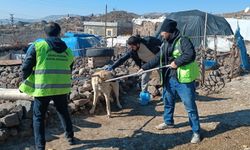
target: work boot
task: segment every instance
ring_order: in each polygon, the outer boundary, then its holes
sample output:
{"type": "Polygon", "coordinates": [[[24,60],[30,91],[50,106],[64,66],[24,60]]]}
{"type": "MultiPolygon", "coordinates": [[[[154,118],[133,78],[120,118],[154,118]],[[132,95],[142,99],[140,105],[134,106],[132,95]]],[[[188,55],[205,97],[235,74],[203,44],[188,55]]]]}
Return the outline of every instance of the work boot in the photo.
{"type": "Polygon", "coordinates": [[[174,126],[175,125],[171,124],[162,123],[156,126],[154,127],[159,130],[163,130],[169,128],[174,128],[174,126]]]}
{"type": "Polygon", "coordinates": [[[69,145],[74,145],[75,144],[75,140],[73,136],[72,138],[67,138],[67,142],[68,140],[69,145]]]}
{"type": "Polygon", "coordinates": [[[197,133],[193,133],[191,141],[191,143],[196,144],[200,142],[201,141],[200,136],[201,135],[197,133]]]}

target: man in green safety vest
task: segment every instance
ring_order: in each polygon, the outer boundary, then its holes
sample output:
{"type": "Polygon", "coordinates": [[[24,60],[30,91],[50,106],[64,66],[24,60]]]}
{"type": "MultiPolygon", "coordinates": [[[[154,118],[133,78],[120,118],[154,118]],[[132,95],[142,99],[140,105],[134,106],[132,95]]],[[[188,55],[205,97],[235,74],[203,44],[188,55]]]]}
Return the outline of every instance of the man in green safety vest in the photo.
{"type": "Polygon", "coordinates": [[[189,117],[189,123],[193,131],[193,135],[191,139],[191,143],[196,143],[200,142],[200,125],[198,112],[197,107],[195,101],[195,80],[199,75],[199,69],[198,65],[195,61],[196,54],[193,45],[189,39],[185,37],[181,36],[180,32],[177,28],[177,22],[169,19],[164,21],[161,30],[161,35],[164,41],[161,47],[161,51],[156,55],[156,57],[141,67],[142,69],[138,71],[139,75],[141,71],[150,69],[159,65],[159,66],[170,64],[170,68],[165,68],[162,70],[163,84],[163,91],[164,113],[163,117],[165,122],[155,127],[159,130],[161,130],[169,128],[174,127],[174,121],[173,116],[175,107],[176,93],[180,96],[181,99],[184,104],[189,117]]]}
{"type": "Polygon", "coordinates": [[[68,110],[68,95],[71,90],[71,74],[73,62],[73,57],[72,52],[60,38],[59,39],[61,28],[57,23],[51,22],[45,26],[44,30],[47,36],[46,39],[34,42],[34,44],[30,46],[26,54],[26,57],[22,65],[23,77],[23,81],[19,88],[20,91],[34,97],[33,110],[33,125],[35,140],[36,149],[43,150],[45,149],[45,127],[44,123],[45,119],[45,115],[48,106],[51,100],[53,100],[55,106],[62,124],[65,131],[65,136],[70,145],[74,143],[74,136],[71,119],[68,110]]]}

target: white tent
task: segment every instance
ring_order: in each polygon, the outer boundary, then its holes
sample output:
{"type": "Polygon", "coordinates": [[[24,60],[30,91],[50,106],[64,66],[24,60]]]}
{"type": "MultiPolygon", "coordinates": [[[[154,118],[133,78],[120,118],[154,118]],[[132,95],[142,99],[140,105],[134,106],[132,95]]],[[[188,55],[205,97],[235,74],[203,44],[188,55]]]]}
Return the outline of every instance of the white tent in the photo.
{"type": "Polygon", "coordinates": [[[132,21],[133,23],[138,25],[142,25],[143,22],[151,22],[155,23],[159,22],[163,22],[166,17],[165,16],[161,16],[161,17],[155,19],[149,18],[139,17],[141,18],[134,18],[132,21]]]}
{"type": "Polygon", "coordinates": [[[126,43],[128,39],[130,36],[118,36],[115,38],[108,38],[107,41],[107,47],[120,46],[121,46],[125,47],[126,45],[126,43]]]}
{"type": "Polygon", "coordinates": [[[246,40],[250,41],[250,20],[244,19],[238,19],[230,18],[226,18],[227,21],[230,25],[234,33],[236,31],[237,27],[237,22],[239,23],[240,31],[241,35],[243,36],[244,40],[246,40]]]}

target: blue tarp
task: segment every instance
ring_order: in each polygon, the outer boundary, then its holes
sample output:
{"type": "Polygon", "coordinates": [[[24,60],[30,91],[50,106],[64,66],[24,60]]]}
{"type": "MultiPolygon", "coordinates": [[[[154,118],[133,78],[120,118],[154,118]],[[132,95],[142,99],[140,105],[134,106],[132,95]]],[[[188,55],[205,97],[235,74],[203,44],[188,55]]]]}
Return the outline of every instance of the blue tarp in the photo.
{"type": "Polygon", "coordinates": [[[240,33],[240,30],[239,25],[235,33],[235,37],[237,45],[240,50],[241,66],[244,70],[246,70],[250,71],[250,66],[249,62],[246,48],[244,40],[240,33]]]}
{"type": "Polygon", "coordinates": [[[73,55],[76,56],[80,56],[85,57],[86,55],[86,48],[95,47],[101,46],[100,45],[100,39],[94,35],[90,34],[84,34],[68,32],[66,33],[65,33],[63,38],[62,39],[66,44],[73,52],[73,55]]]}
{"type": "MultiPolygon", "coordinates": [[[[86,55],[86,48],[95,47],[99,47],[101,45],[100,41],[100,37],[98,37],[92,34],[74,33],[70,32],[66,32],[62,38],[61,38],[72,51],[74,56],[80,56],[85,57],[86,55]]],[[[45,39],[42,38],[37,38],[35,42],[41,41],[45,39]]],[[[34,43],[30,43],[31,46],[34,43]]]]}

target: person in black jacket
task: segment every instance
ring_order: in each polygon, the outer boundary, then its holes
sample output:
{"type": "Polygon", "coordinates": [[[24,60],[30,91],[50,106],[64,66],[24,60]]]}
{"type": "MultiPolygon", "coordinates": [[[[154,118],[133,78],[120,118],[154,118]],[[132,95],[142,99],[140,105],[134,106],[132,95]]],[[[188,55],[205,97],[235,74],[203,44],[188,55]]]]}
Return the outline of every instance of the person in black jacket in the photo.
{"type": "MultiPolygon", "coordinates": [[[[146,41],[140,37],[136,36],[132,36],[128,39],[127,43],[129,47],[129,51],[119,59],[112,65],[105,69],[110,71],[114,69],[122,64],[127,60],[130,58],[132,58],[135,62],[136,65],[140,68],[141,68],[142,64],[148,62],[155,57],[156,53],[158,53],[160,49],[160,46],[158,45],[148,45],[146,41]]],[[[151,72],[142,74],[141,81],[141,90],[147,93],[148,83],[150,79],[150,73],[151,72]]]]}
{"type": "Polygon", "coordinates": [[[189,117],[189,122],[193,132],[193,137],[192,135],[191,143],[196,143],[200,142],[200,125],[198,112],[197,107],[195,101],[195,84],[193,80],[189,83],[180,83],[177,76],[177,68],[194,62],[196,54],[194,47],[189,39],[185,37],[181,36],[180,31],[176,28],[178,23],[172,20],[168,19],[163,23],[161,31],[161,35],[164,41],[161,47],[161,51],[157,54],[155,58],[149,61],[148,63],[144,64],[138,72],[139,75],[141,71],[150,69],[157,66],[161,63],[164,65],[170,65],[170,68],[166,68],[162,69],[163,83],[163,91],[164,113],[163,117],[165,122],[155,127],[159,130],[161,130],[169,128],[174,127],[174,121],[173,116],[175,107],[176,93],[179,95],[184,104],[189,117]],[[178,50],[176,49],[180,50],[180,56],[175,57],[173,51],[178,50]],[[179,41],[179,49],[177,47],[177,44],[179,41]]]}

